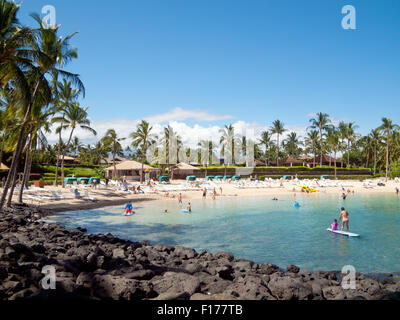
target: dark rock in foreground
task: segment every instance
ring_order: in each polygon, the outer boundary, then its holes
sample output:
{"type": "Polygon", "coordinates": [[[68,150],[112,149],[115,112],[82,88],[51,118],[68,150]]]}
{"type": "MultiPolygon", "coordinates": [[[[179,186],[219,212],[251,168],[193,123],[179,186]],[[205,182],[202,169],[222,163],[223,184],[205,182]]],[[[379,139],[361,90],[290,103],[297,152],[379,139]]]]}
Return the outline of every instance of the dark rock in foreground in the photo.
{"type": "Polygon", "coordinates": [[[400,276],[391,274],[375,278],[357,274],[356,289],[344,290],[340,283],[341,275],[339,271],[320,271],[310,272],[289,264],[286,271],[270,263],[257,264],[247,260],[235,260],[231,253],[221,252],[214,254],[203,252],[199,253],[190,248],[168,246],[159,244],[152,247],[148,242],[134,242],[122,240],[109,234],[89,235],[81,228],[67,230],[61,226],[44,223],[38,219],[49,213],[22,206],[0,212],[0,299],[5,300],[54,298],[81,299],[105,299],[126,300],[149,299],[163,300],[176,299],[209,300],[233,300],[237,299],[264,300],[290,300],[295,299],[308,300],[361,299],[400,299],[400,276]],[[41,282],[45,275],[42,271],[44,266],[54,266],[56,273],[56,289],[43,289],[41,282]]]}

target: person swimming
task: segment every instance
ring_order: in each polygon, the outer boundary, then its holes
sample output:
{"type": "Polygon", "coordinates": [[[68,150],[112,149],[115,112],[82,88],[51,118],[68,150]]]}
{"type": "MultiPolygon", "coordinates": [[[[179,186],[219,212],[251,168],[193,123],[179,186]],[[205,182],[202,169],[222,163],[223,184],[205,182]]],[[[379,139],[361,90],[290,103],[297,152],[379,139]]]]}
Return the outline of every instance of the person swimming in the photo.
{"type": "Polygon", "coordinates": [[[298,203],[297,200],[294,204],[294,207],[300,207],[299,201],[298,203]]]}
{"type": "Polygon", "coordinates": [[[275,197],[270,200],[277,201],[278,201],[278,198],[275,197]]]}
{"type": "Polygon", "coordinates": [[[342,193],[342,197],[344,201],[345,200],[347,196],[345,193],[342,193]]]}
{"type": "Polygon", "coordinates": [[[334,221],[330,226],[331,229],[333,230],[337,230],[338,228],[338,224],[337,219],[334,219],[334,221]]]}

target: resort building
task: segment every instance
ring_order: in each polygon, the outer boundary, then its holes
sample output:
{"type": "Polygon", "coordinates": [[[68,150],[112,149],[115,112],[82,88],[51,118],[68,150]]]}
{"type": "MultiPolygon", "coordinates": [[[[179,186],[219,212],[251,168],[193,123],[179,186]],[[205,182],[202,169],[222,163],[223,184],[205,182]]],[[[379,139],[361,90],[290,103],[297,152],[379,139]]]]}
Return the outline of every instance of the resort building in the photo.
{"type": "Polygon", "coordinates": [[[113,177],[122,178],[126,180],[135,181],[140,181],[140,175],[142,175],[144,179],[148,173],[148,178],[154,178],[157,174],[161,172],[161,169],[152,167],[148,165],[144,164],[142,173],[142,165],[140,162],[129,160],[116,164],[115,168],[114,170],[114,165],[105,169],[106,178],[112,179],[113,177]]]}

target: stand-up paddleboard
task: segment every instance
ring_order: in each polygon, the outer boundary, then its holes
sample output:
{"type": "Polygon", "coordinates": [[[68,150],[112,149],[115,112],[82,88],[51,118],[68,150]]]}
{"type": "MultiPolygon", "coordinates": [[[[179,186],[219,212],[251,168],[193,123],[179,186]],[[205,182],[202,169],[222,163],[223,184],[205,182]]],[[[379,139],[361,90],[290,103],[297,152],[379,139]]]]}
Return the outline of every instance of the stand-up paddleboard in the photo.
{"type": "Polygon", "coordinates": [[[328,231],[339,234],[351,237],[358,237],[361,235],[353,233],[345,231],[335,230],[330,229],[332,228],[328,228],[327,231],[328,231]]]}

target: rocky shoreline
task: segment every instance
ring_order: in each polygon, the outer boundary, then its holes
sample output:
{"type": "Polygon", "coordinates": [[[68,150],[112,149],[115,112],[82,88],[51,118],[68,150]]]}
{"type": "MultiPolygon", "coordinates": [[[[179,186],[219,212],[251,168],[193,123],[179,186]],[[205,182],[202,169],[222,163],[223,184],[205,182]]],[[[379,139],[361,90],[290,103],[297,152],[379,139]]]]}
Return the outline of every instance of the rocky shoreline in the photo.
{"type": "Polygon", "coordinates": [[[145,299],[163,300],[180,299],[203,300],[317,300],[350,299],[400,299],[400,276],[396,274],[386,274],[379,277],[371,277],[357,273],[356,279],[357,289],[344,290],[340,282],[340,271],[321,271],[309,272],[290,264],[285,271],[270,263],[257,264],[246,260],[236,260],[231,253],[221,252],[214,254],[203,252],[199,253],[190,248],[168,246],[159,244],[152,246],[147,242],[133,242],[120,239],[108,234],[91,235],[81,228],[68,230],[61,226],[43,222],[39,220],[53,212],[24,206],[15,206],[0,213],[0,300],[36,299],[49,298],[136,300],[145,299]],[[43,267],[50,265],[56,268],[56,288],[45,290],[41,285],[43,267]]]}

